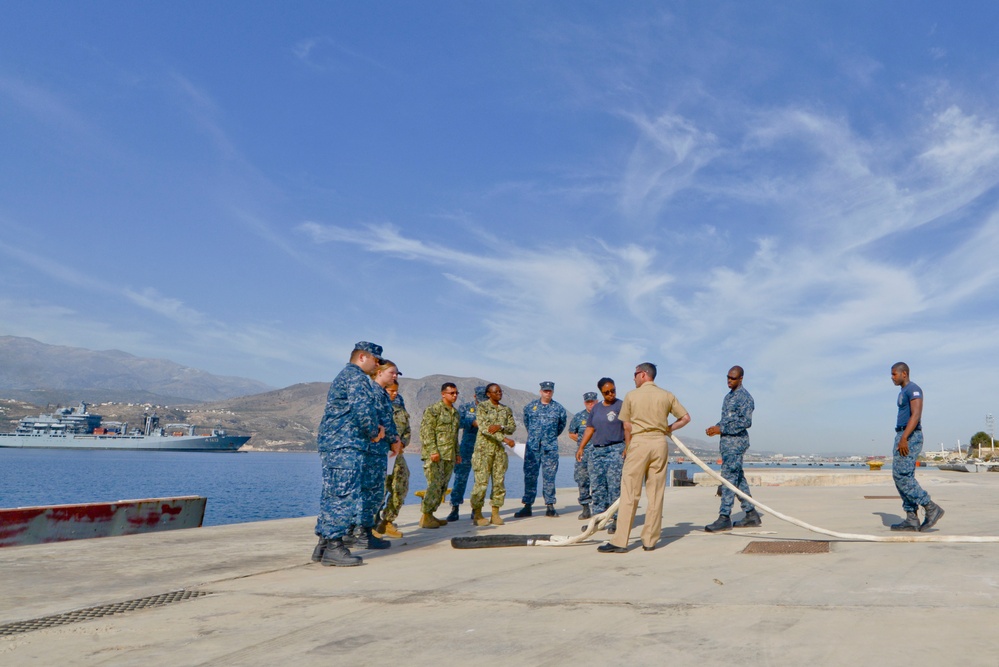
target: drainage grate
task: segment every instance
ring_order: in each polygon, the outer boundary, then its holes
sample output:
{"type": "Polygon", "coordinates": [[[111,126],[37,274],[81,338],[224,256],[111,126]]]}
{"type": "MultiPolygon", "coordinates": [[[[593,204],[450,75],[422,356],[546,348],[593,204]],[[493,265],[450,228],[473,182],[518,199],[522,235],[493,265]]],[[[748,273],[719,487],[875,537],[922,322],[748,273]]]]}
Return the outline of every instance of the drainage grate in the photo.
{"type": "Polygon", "coordinates": [[[863,499],[874,499],[879,500],[883,499],[888,500],[898,500],[901,498],[897,495],[875,496],[865,495],[863,499]]]}
{"type": "Polygon", "coordinates": [[[742,554],[804,554],[829,553],[829,542],[821,541],[752,541],[743,549],[742,554]]]}
{"type": "Polygon", "coordinates": [[[185,600],[210,595],[209,592],[180,590],[157,595],[121,602],[107,604],[39,618],[0,625],[0,637],[7,636],[109,616],[116,615],[147,608],[158,607],[185,600]]]}

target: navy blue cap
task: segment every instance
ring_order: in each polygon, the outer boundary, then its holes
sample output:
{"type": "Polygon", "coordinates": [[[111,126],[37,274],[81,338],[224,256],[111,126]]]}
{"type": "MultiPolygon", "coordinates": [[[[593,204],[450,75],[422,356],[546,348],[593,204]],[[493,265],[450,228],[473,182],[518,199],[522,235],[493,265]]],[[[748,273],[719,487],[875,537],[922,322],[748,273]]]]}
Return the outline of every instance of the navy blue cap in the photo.
{"type": "Polygon", "coordinates": [[[598,400],[597,392],[586,392],[583,396],[584,402],[590,401],[594,401],[598,400]]]}
{"type": "Polygon", "coordinates": [[[477,386],[474,391],[476,399],[483,402],[486,398],[486,392],[487,386],[477,386]]]}
{"type": "Polygon", "coordinates": [[[554,390],[554,382],[550,381],[542,381],[540,385],[541,390],[554,390]]]}
{"type": "Polygon", "coordinates": [[[359,350],[367,353],[379,359],[380,360],[382,358],[383,350],[382,346],[366,341],[361,341],[355,344],[354,350],[359,350]]]}

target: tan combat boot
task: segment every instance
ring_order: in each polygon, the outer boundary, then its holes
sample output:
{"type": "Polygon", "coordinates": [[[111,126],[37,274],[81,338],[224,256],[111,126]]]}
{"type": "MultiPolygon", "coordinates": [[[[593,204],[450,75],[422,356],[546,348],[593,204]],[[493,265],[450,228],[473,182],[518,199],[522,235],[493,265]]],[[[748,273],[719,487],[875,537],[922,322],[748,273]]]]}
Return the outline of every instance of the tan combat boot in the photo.
{"type": "Polygon", "coordinates": [[[504,525],[505,521],[501,518],[500,513],[500,508],[494,506],[492,509],[491,521],[492,525],[504,525]]]}
{"type": "Polygon", "coordinates": [[[435,529],[440,527],[440,524],[434,516],[430,513],[423,513],[419,522],[419,526],[422,528],[435,529]]]}
{"type": "Polygon", "coordinates": [[[399,531],[397,526],[392,522],[386,522],[384,530],[382,531],[385,536],[388,537],[397,539],[403,537],[403,534],[399,531]]]}
{"type": "Polygon", "coordinates": [[[372,533],[379,538],[383,537],[386,533],[387,529],[387,523],[384,521],[380,521],[376,527],[372,529],[372,533]]]}
{"type": "Polygon", "coordinates": [[[485,526],[490,524],[490,520],[485,518],[482,514],[481,508],[473,508],[473,514],[472,518],[475,525],[480,526],[485,526]]]}

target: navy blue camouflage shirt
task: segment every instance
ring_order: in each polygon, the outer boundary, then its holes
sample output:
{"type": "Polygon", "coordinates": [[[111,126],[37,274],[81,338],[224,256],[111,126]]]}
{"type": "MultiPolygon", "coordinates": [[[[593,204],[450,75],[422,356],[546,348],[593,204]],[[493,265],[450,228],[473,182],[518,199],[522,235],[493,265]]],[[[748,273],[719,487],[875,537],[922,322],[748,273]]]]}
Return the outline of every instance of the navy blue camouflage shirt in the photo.
{"type": "Polygon", "coordinates": [[[577,446],[583,441],[581,439],[587,426],[589,420],[590,412],[584,409],[576,413],[573,417],[568,428],[568,432],[570,435],[574,433],[578,435],[578,439],[574,441],[577,446]]]}
{"type": "Polygon", "coordinates": [[[376,383],[373,382],[380,423],[385,429],[385,437],[376,443],[372,443],[373,447],[374,453],[378,453],[388,455],[391,446],[399,437],[399,433],[395,421],[393,403],[386,390],[376,383]]]}
{"type": "Polygon", "coordinates": [[[721,419],[716,426],[720,427],[721,436],[740,437],[748,437],[748,430],[752,425],[752,417],[755,406],[753,398],[741,384],[737,389],[731,391],[725,396],[722,408],[721,419]]]}
{"type": "Polygon", "coordinates": [[[336,377],[330,387],[325,410],[318,432],[317,443],[319,452],[328,452],[340,449],[355,449],[367,452],[379,452],[385,446],[371,441],[378,433],[381,420],[377,396],[375,389],[382,391],[357,365],[349,362],[336,377]]]}
{"type": "Polygon", "coordinates": [[[458,409],[460,421],[460,427],[462,430],[461,445],[466,446],[473,447],[478,433],[478,428],[472,424],[477,419],[476,411],[477,403],[473,401],[469,401],[459,406],[458,409]]]}
{"type": "Polygon", "coordinates": [[[524,409],[524,423],[528,433],[527,446],[557,444],[557,438],[565,430],[567,423],[567,415],[564,406],[553,400],[546,405],[539,398],[526,405],[524,409]]]}

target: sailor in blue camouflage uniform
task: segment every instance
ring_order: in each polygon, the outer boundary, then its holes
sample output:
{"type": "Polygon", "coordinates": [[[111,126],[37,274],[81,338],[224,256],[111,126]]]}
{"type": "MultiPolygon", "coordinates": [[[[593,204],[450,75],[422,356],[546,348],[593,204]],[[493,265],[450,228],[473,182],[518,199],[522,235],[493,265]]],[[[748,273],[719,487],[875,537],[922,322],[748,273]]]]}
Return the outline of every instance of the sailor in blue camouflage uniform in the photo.
{"type": "MultiPolygon", "coordinates": [[[[623,401],[616,397],[616,384],[612,378],[602,376],[596,384],[604,400],[594,404],[590,412],[589,421],[577,449],[577,460],[588,450],[589,454],[588,469],[592,499],[591,512],[595,515],[604,513],[620,497],[625,447],[625,433],[623,423],[618,417],[623,407],[623,401]]],[[[616,533],[616,513],[606,525],[607,534],[616,533]]]]}
{"type": "MultiPolygon", "coordinates": [[[[748,431],[752,424],[752,417],[755,406],[752,397],[742,384],[745,371],[739,366],[734,366],[727,372],[727,382],[730,392],[724,397],[720,421],[705,431],[708,436],[720,435],[719,449],[722,459],[721,476],[744,493],[751,496],[750,491],[743,469],[743,456],[750,446],[748,431]]],[[[730,530],[734,527],[756,527],[762,524],[760,516],[750,501],[742,499],[741,506],[745,513],[745,517],[732,523],[730,516],[734,503],[735,493],[724,485],[718,518],[711,524],[704,527],[707,532],[720,532],[730,530]]]]}
{"type": "MultiPolygon", "coordinates": [[[[589,519],[591,515],[590,505],[591,501],[590,482],[588,468],[591,448],[584,448],[582,454],[577,454],[574,470],[574,479],[579,491],[578,499],[582,509],[579,520],[589,519]]],[[[578,445],[585,432],[589,418],[590,411],[597,400],[597,394],[593,392],[587,392],[582,396],[585,408],[575,414],[569,424],[568,431],[569,438],[578,445]]]]}
{"type": "Polygon", "coordinates": [[[524,507],[515,513],[514,517],[527,517],[532,515],[532,506],[537,494],[537,486],[539,471],[541,472],[543,496],[546,504],[546,516],[552,517],[557,516],[554,506],[556,501],[555,492],[555,482],[559,459],[557,438],[565,430],[567,423],[567,414],[563,406],[552,399],[555,382],[545,381],[540,383],[540,398],[533,401],[524,408],[524,423],[528,433],[524,464],[524,483],[525,491],[522,500],[524,507]]]}
{"type": "Polygon", "coordinates": [[[476,417],[476,405],[486,400],[486,386],[476,386],[475,391],[475,400],[461,404],[458,409],[462,433],[462,437],[459,444],[459,451],[454,470],[454,475],[450,500],[452,508],[446,520],[450,522],[458,521],[459,515],[459,507],[463,502],[469,476],[472,468],[471,463],[478,431],[476,417]]]}
{"type": "Polygon", "coordinates": [[[330,386],[324,415],[318,430],[317,445],[321,460],[323,480],[319,511],[315,531],[319,538],[319,543],[313,553],[313,560],[329,566],[353,566],[362,564],[361,557],[352,556],[342,540],[357,518],[362,494],[363,456],[368,452],[383,447],[376,444],[385,437],[385,428],[381,423],[375,391],[377,387],[367,374],[377,368],[383,349],[374,343],[363,341],[356,344],[349,361],[330,386]]]}
{"type": "Polygon", "coordinates": [[[898,410],[895,430],[896,434],[893,451],[892,475],[906,514],[906,519],[889,527],[893,531],[925,531],[933,527],[944,514],[944,510],[931,500],[930,496],[919,484],[915,477],[916,463],[923,447],[923,437],[921,425],[921,417],[923,406],[923,393],[920,387],[909,379],[909,367],[904,362],[898,362],[891,367],[892,382],[901,389],[897,399],[898,410]],[[918,506],[923,506],[925,513],[922,523],[918,519],[918,506]]]}
{"type": "Polygon", "coordinates": [[[387,457],[391,448],[398,452],[402,451],[402,444],[395,421],[392,400],[385,387],[395,383],[400,372],[394,363],[383,358],[375,371],[369,374],[375,384],[373,392],[380,426],[384,429],[385,437],[370,446],[365,453],[362,468],[362,495],[356,520],[357,528],[354,534],[360,546],[371,549],[382,549],[390,547],[390,543],[373,534],[373,529],[379,524],[378,517],[385,499],[385,482],[387,457]]]}

